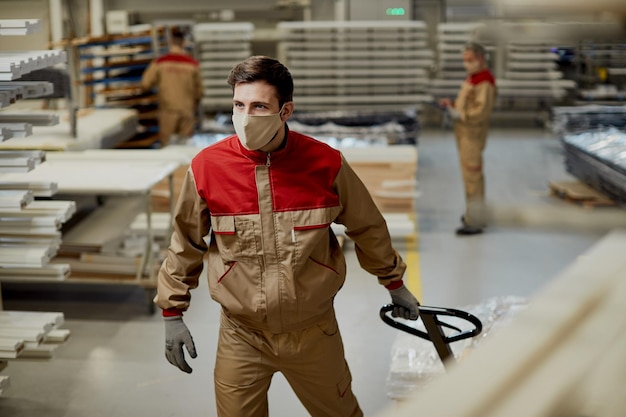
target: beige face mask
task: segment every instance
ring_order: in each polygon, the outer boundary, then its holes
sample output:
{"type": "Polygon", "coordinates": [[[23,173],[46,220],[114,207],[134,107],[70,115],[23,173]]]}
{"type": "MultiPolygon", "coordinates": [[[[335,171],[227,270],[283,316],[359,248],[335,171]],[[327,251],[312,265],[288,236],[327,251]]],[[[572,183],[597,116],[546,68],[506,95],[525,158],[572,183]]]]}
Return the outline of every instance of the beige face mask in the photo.
{"type": "Polygon", "coordinates": [[[242,145],[249,150],[259,150],[268,144],[276,135],[283,124],[281,118],[282,108],[278,113],[267,115],[251,115],[244,113],[233,113],[232,119],[235,130],[242,145]]]}

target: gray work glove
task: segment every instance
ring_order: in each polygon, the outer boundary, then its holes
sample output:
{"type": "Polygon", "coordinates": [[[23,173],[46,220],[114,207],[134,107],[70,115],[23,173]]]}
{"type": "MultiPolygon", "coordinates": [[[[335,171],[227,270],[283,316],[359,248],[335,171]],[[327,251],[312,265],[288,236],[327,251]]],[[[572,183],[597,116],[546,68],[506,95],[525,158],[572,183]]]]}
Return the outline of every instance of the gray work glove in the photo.
{"type": "Polygon", "coordinates": [[[419,303],[415,296],[408,290],[404,284],[400,287],[393,290],[389,290],[394,308],[392,312],[392,317],[398,317],[406,319],[415,320],[419,319],[419,303]]]}
{"type": "Polygon", "coordinates": [[[175,316],[173,317],[164,317],[165,329],[165,356],[170,363],[187,373],[191,373],[192,369],[185,360],[183,349],[183,344],[192,358],[196,358],[197,354],[191,334],[184,322],[182,316],[175,316]]]}
{"type": "Polygon", "coordinates": [[[447,107],[448,114],[449,114],[452,119],[453,120],[457,120],[461,118],[461,115],[459,111],[452,107],[447,107]]]}

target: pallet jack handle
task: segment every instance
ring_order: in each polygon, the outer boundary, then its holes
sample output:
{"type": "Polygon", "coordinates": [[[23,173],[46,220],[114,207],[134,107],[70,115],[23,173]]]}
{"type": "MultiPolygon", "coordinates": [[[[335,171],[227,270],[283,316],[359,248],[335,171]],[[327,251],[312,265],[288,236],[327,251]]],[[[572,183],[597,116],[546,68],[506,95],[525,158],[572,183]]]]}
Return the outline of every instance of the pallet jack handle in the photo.
{"type": "Polygon", "coordinates": [[[445,366],[448,359],[454,356],[449,345],[450,343],[476,336],[482,331],[482,322],[475,316],[465,311],[449,308],[443,308],[427,306],[419,306],[420,317],[425,326],[426,332],[414,328],[397,321],[386,313],[393,311],[394,305],[392,304],[381,307],[380,316],[383,321],[390,326],[429,341],[433,343],[440,358],[445,366]],[[457,327],[439,320],[439,316],[447,316],[456,317],[468,321],[474,325],[473,329],[463,331],[457,327]],[[459,332],[448,336],[443,332],[443,327],[455,330],[459,332]]]}

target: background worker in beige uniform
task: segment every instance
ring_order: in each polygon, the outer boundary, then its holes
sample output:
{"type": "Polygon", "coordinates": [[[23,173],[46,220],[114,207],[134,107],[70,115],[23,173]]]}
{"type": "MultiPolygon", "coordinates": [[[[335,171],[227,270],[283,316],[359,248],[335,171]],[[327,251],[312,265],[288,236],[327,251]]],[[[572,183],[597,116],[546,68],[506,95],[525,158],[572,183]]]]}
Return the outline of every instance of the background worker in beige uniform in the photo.
{"type": "Polygon", "coordinates": [[[494,77],[486,66],[485,51],[481,45],[474,43],[468,43],[463,52],[463,63],[468,75],[462,85],[455,101],[444,99],[440,101],[440,105],[447,108],[454,121],[454,127],[466,197],[466,208],[465,213],[462,217],[462,226],[455,231],[459,235],[472,235],[481,233],[486,225],[485,192],[482,154],[486,144],[490,116],[493,108],[496,95],[496,89],[494,77]]]}
{"type": "Polygon", "coordinates": [[[233,122],[236,134],[204,149],[192,161],[178,199],[170,248],[159,273],[156,304],[163,309],[167,360],[185,372],[192,372],[183,354],[183,344],[192,358],[196,356],[195,345],[182,317],[190,302],[190,290],[197,286],[206,252],[210,294],[222,307],[214,380],[218,417],[260,417],[269,415],[267,393],[274,373],[281,372],[309,413],[315,417],[355,417],[363,415],[351,388],[351,374],[346,361],[333,305],[335,296],[345,281],[346,263],[330,223],[344,224],[347,234],[354,242],[360,265],[374,276],[388,290],[395,307],[392,315],[417,320],[419,303],[401,281],[407,265],[393,247],[385,221],[365,187],[338,150],[314,139],[288,129],[286,122],[294,110],[292,77],[287,68],[271,57],[253,56],[234,67],[228,80],[233,89],[233,122]]]}
{"type": "Polygon", "coordinates": [[[196,120],[196,111],[203,92],[202,84],[198,62],[186,53],[184,48],[185,38],[182,32],[174,30],[171,36],[171,41],[169,52],[150,63],[142,77],[142,88],[146,90],[156,87],[157,91],[159,112],[159,139],[162,146],[166,146],[170,141],[173,135],[177,135],[179,139],[185,139],[193,136],[196,120]]]}

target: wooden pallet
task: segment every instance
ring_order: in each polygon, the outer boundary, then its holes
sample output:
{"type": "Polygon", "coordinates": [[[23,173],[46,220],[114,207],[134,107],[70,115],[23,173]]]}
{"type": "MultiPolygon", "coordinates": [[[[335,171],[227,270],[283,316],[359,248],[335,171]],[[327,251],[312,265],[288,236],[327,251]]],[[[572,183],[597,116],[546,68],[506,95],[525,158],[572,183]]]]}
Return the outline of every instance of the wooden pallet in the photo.
{"type": "Polygon", "coordinates": [[[613,206],[617,203],[608,197],[585,184],[578,181],[564,181],[562,182],[551,182],[549,183],[551,194],[560,198],[568,202],[577,204],[587,208],[613,206]]]}

